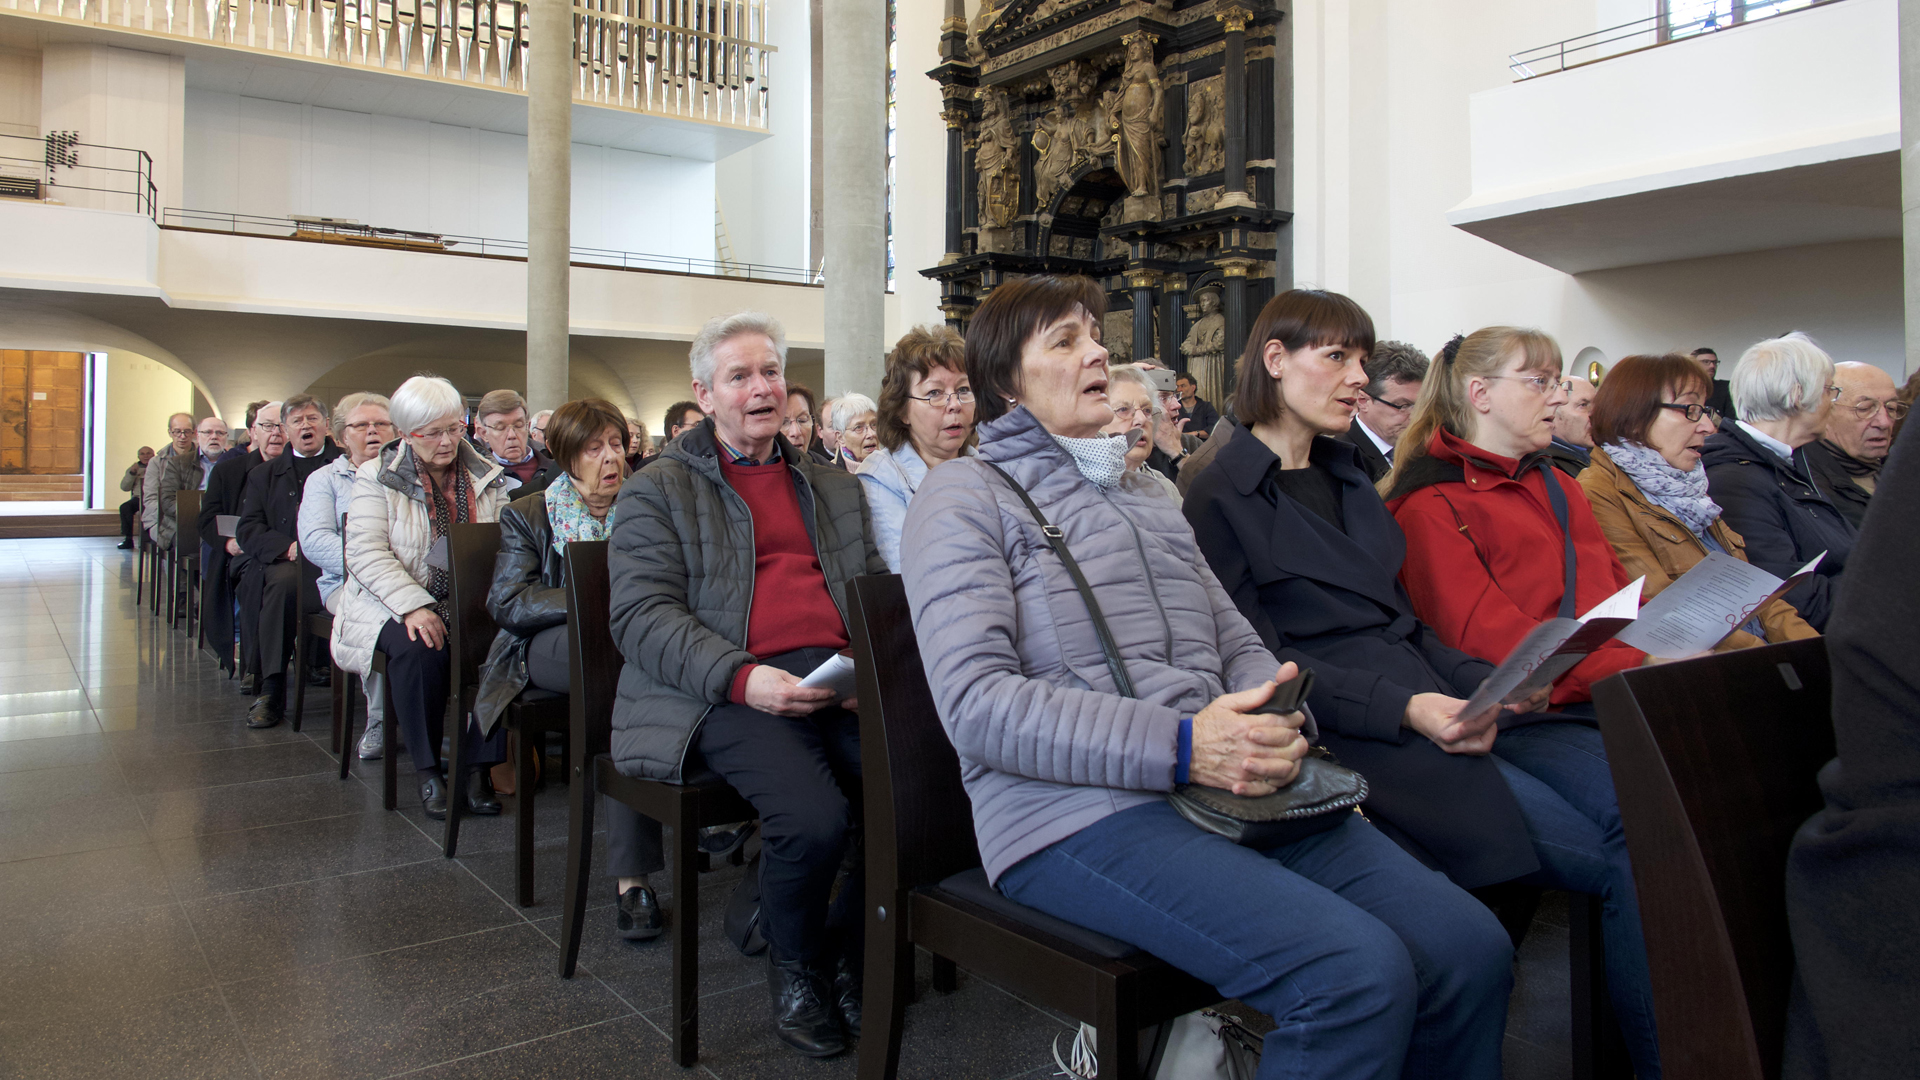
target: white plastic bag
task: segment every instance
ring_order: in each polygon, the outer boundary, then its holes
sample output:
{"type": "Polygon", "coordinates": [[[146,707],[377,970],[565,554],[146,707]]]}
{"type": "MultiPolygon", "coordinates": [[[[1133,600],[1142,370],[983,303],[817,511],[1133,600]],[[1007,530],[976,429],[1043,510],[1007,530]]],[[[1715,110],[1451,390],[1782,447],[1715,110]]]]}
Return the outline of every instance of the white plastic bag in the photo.
{"type": "MultiPolygon", "coordinates": [[[[1176,1018],[1161,1027],[1148,1063],[1148,1075],[1154,1080],[1254,1080],[1259,1068],[1262,1040],[1247,1029],[1238,1018],[1205,1008],[1176,1018]]],[[[1059,1076],[1084,1080],[1097,1078],[1096,1030],[1083,1022],[1063,1059],[1056,1036],[1053,1049],[1059,1076]]]]}

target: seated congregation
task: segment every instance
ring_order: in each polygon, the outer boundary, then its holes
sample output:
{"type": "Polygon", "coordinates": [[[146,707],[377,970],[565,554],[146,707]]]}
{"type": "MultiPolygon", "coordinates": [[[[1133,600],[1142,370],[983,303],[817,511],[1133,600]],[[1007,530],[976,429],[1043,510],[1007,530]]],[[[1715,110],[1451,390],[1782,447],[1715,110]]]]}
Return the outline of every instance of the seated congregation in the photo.
{"type": "MultiPolygon", "coordinates": [[[[249,406],[243,447],[217,418],[172,417],[166,446],[129,477],[146,547],[197,554],[200,632],[253,700],[249,727],[281,724],[302,684],[355,675],[365,734],[338,752],[385,762],[405,750],[425,815],[498,814],[526,780],[510,763],[545,736],[511,719],[530,695],[581,695],[587,627],[618,650],[605,751],[625,778],[732,791],[757,820],[705,824],[717,854],[758,829],[757,932],[766,942],[771,1025],[801,1055],[833,1057],[861,1036],[866,953],[891,901],[867,893],[867,755],[886,677],[863,669],[856,694],[806,677],[861,641],[860,581],[898,574],[925,682],[970,805],[979,867],[995,898],[1141,952],[1270,1017],[1259,1076],[1499,1077],[1515,936],[1485,899],[1495,887],[1550,888],[1593,899],[1608,999],[1635,1076],[1661,1076],[1662,1046],[1635,865],[1595,700],[1609,677],[1666,661],[1616,639],[1595,645],[1551,681],[1477,703],[1480,688],[1543,623],[1580,617],[1639,580],[1644,604],[1717,555],[1787,578],[1818,557],[1814,572],[1747,613],[1699,658],[1846,630],[1854,554],[1910,510],[1869,512],[1906,406],[1878,367],[1835,362],[1801,333],[1755,343],[1721,383],[1713,350],[1625,357],[1596,380],[1566,376],[1559,344],[1542,331],[1494,325],[1455,337],[1434,353],[1377,337],[1369,313],[1339,293],[1291,289],[1260,310],[1219,409],[1152,361],[1114,366],[1100,338],[1106,293],[1092,279],[1038,275],[993,289],[966,329],[914,328],[892,349],[875,398],[851,391],[827,402],[786,379],[786,336],[773,318],[745,312],[711,319],[690,346],[691,398],[669,408],[658,447],[611,402],[587,397],[532,416],[519,393],[494,390],[472,412],[453,383],[427,374],[328,406],[306,394],[249,406]],[[1248,844],[1199,818],[1179,795],[1210,790],[1254,800],[1357,772],[1362,796],[1248,844]],[[455,648],[458,537],[483,522],[499,528],[483,599],[492,637],[455,648]],[[587,556],[605,561],[605,610],[574,610],[571,568],[587,556]],[[181,497],[198,492],[196,521],[183,527],[181,497]]],[[[662,825],[610,792],[601,800],[619,936],[647,942],[674,920],[648,878],[668,868],[662,825]]],[[[1830,1059],[1846,1059],[1845,1020],[1815,1009],[1830,1059]]],[[[1807,986],[1816,1008],[1862,991],[1807,986]]],[[[574,745],[569,782],[592,782],[574,745]]],[[[1910,676],[1884,689],[1912,701],[1910,676]]],[[[1819,974],[1847,969],[1830,949],[1819,974]]]]}

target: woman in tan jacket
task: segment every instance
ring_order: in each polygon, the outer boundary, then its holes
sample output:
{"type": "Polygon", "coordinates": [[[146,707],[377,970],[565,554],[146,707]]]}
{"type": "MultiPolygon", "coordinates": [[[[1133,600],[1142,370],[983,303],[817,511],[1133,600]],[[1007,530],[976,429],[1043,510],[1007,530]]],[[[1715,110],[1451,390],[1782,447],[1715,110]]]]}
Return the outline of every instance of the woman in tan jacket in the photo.
{"type": "MultiPolygon", "coordinates": [[[[1699,365],[1684,355],[1628,356],[1609,370],[1592,406],[1591,428],[1595,444],[1591,466],[1579,476],[1595,516],[1629,576],[1645,575],[1643,599],[1649,599],[1716,550],[1746,561],[1744,540],[1722,520],[1720,508],[1710,497],[1701,458],[1705,440],[1716,431],[1720,416],[1704,404],[1712,389],[1699,365]]],[[[1766,604],[1717,648],[1723,651],[1818,636],[1787,602],[1777,599],[1766,604]]]]}

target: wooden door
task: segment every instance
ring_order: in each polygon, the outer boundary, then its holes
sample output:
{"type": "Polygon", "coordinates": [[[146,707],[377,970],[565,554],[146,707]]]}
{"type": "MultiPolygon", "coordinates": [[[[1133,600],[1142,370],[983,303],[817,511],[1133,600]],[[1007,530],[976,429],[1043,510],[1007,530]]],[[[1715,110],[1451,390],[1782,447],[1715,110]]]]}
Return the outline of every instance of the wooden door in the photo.
{"type": "Polygon", "coordinates": [[[0,473],[77,474],[83,470],[84,420],[84,352],[0,350],[0,473]]]}

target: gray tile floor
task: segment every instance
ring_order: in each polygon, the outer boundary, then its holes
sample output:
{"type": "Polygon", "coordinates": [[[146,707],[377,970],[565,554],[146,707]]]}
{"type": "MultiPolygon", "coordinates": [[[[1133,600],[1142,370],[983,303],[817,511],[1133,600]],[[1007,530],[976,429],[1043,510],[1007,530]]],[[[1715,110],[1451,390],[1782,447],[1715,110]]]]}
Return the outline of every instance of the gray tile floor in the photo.
{"type": "MultiPolygon", "coordinates": [[[[538,796],[537,905],[522,910],[513,902],[512,815],[464,823],[460,858],[447,861],[408,791],[397,814],[380,810],[377,765],[340,782],[327,749],[327,692],[309,697],[306,731],[245,729],[246,702],[185,636],[134,606],[130,558],[108,539],[0,540],[0,1071],[0,1077],[513,1077],[686,1076],[667,1059],[667,946],[626,944],[611,933],[611,888],[595,898],[576,980],[555,976],[566,821],[565,789],[557,784],[538,796]]],[[[1053,1072],[1049,1041],[1072,1031],[1061,1019],[966,974],[952,996],[931,993],[923,956],[921,1003],[909,1010],[901,1077],[1043,1077],[1053,1072]]],[[[717,920],[740,870],[726,867],[703,879],[702,1075],[716,1078],[853,1077],[854,1059],[812,1062],[784,1050],[767,1028],[763,968],[724,943],[717,920]]],[[[1550,897],[1521,953],[1506,1049],[1509,1078],[1569,1075],[1565,908],[1550,897]]]]}

